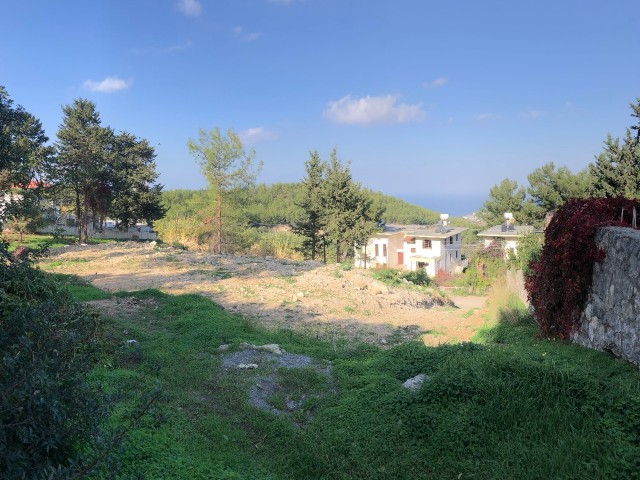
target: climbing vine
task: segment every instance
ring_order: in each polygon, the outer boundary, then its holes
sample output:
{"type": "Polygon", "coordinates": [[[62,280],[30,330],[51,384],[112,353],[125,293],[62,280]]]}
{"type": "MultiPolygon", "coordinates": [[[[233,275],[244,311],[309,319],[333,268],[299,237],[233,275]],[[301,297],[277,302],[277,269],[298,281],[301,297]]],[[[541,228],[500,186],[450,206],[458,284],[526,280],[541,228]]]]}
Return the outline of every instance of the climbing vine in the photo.
{"type": "Polygon", "coordinates": [[[535,316],[541,335],[548,337],[567,338],[577,327],[591,287],[594,263],[603,261],[605,252],[598,248],[594,241],[597,230],[604,226],[632,226],[634,207],[640,217],[640,201],[620,198],[582,199],[572,200],[564,204],[556,213],[545,231],[545,241],[539,258],[531,262],[526,277],[526,287],[530,301],[535,310],[535,316]]]}

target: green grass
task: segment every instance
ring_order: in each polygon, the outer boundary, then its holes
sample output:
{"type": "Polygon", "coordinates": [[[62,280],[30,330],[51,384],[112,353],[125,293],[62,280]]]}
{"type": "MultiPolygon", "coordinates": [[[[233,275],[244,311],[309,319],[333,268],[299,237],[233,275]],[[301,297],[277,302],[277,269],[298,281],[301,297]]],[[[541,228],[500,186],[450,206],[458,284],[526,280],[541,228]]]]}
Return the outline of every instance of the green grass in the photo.
{"type": "MultiPolygon", "coordinates": [[[[52,235],[46,234],[31,234],[23,236],[23,241],[20,243],[18,235],[7,235],[3,238],[10,243],[8,251],[14,251],[19,246],[23,246],[35,249],[46,245],[50,248],[57,248],[78,243],[77,242],[77,237],[69,236],[59,237],[57,238],[52,235]]],[[[117,240],[110,239],[103,239],[91,238],[88,243],[93,244],[109,243],[117,240]]]]}
{"type": "Polygon", "coordinates": [[[48,274],[58,282],[66,287],[76,301],[83,302],[111,298],[112,295],[95,287],[88,282],[75,275],[57,274],[48,274]]]}
{"type": "MultiPolygon", "coordinates": [[[[500,310],[497,324],[478,333],[477,342],[428,348],[414,341],[385,350],[354,342],[334,343],[321,341],[286,330],[270,331],[258,329],[202,297],[194,295],[168,296],[152,289],[135,293],[139,299],[154,298],[154,305],[130,319],[112,319],[108,322],[109,358],[93,375],[110,391],[121,391],[122,403],[112,419],[116,424],[141,394],[159,380],[163,390],[162,400],[129,435],[119,457],[123,470],[121,478],[207,479],[212,478],[309,479],[461,479],[638,478],[640,467],[640,376],[637,369],[608,355],[561,342],[536,339],[532,318],[513,300],[500,310]],[[248,404],[243,382],[220,374],[218,345],[243,343],[278,343],[289,352],[304,354],[332,363],[334,393],[313,404],[313,413],[303,425],[294,418],[262,412],[248,404]],[[420,390],[411,393],[401,387],[402,381],[423,372],[429,377],[420,390]],[[137,339],[136,351],[123,346],[123,339],[137,339]]],[[[311,369],[277,371],[284,388],[269,400],[283,407],[285,397],[329,388],[328,379],[311,369]]]]}

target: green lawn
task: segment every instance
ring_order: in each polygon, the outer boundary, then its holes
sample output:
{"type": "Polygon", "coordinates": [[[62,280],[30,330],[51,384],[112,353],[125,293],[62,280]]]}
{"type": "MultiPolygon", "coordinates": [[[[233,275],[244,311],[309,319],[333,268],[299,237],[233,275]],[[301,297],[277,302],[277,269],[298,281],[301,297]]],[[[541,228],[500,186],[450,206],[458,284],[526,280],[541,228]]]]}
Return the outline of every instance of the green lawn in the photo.
{"type": "MultiPolygon", "coordinates": [[[[55,237],[53,235],[45,234],[24,234],[22,242],[19,241],[19,235],[3,233],[3,239],[10,244],[8,250],[11,251],[15,250],[19,246],[24,246],[35,249],[46,245],[50,248],[56,248],[77,243],[77,237],[67,235],[55,237]]],[[[90,239],[89,243],[93,244],[106,243],[116,241],[111,239],[90,239]]]]}
{"type": "MultiPolygon", "coordinates": [[[[329,342],[304,337],[289,331],[268,331],[257,329],[203,297],[194,295],[170,296],[151,290],[133,294],[141,308],[128,317],[108,319],[106,332],[109,348],[102,364],[95,370],[92,378],[121,399],[111,421],[120,423],[140,397],[159,381],[162,398],[129,434],[119,456],[123,478],[176,479],[548,479],[564,478],[589,479],[638,478],[640,474],[640,376],[638,369],[604,354],[556,341],[536,340],[532,318],[515,301],[501,308],[496,325],[479,333],[477,343],[428,347],[411,342],[386,350],[347,341],[329,342]],[[257,344],[278,343],[289,352],[308,355],[333,363],[334,386],[327,396],[306,406],[308,421],[301,425],[289,418],[260,411],[248,404],[242,378],[234,380],[220,374],[220,344],[231,344],[232,352],[242,341],[257,344]],[[401,388],[403,380],[423,372],[429,377],[417,393],[401,388]]],[[[102,296],[92,287],[70,282],[80,300],[102,296]]],[[[293,385],[313,384],[316,389],[324,384],[316,377],[288,376],[293,385]]]]}

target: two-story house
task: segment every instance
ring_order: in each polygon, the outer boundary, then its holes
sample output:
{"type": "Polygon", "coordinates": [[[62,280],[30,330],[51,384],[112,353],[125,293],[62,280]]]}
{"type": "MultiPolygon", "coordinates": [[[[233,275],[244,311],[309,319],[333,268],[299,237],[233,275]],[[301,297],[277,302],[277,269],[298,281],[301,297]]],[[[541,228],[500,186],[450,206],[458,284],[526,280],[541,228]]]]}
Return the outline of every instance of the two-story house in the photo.
{"type": "Polygon", "coordinates": [[[461,234],[467,228],[453,227],[447,227],[447,220],[434,227],[407,228],[389,227],[382,232],[373,235],[366,245],[355,250],[355,265],[362,268],[389,267],[412,271],[424,269],[429,276],[433,277],[440,271],[450,274],[461,271],[463,264],[461,252],[462,239],[461,234]]]}

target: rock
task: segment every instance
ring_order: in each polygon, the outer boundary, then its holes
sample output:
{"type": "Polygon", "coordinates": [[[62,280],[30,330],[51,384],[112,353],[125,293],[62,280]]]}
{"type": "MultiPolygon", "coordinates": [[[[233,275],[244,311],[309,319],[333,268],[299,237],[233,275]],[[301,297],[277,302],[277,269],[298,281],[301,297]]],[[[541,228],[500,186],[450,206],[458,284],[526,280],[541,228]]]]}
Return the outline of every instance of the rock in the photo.
{"type": "Polygon", "coordinates": [[[402,385],[405,389],[415,391],[419,389],[427,377],[426,374],[419,374],[405,381],[402,385]]]}
{"type": "Polygon", "coordinates": [[[222,344],[216,349],[219,351],[227,351],[232,346],[229,344],[222,344]]]}
{"type": "Polygon", "coordinates": [[[238,369],[242,369],[246,370],[251,369],[257,369],[259,365],[251,363],[253,364],[238,364],[237,367],[238,369]]]}
{"type": "Polygon", "coordinates": [[[134,345],[139,343],[138,341],[134,339],[129,339],[131,340],[127,340],[123,343],[125,343],[129,345],[134,345]]]}
{"type": "Polygon", "coordinates": [[[277,344],[253,345],[243,341],[240,345],[240,349],[243,350],[252,349],[258,351],[262,351],[270,353],[277,355],[281,355],[287,353],[277,344]]]}
{"type": "Polygon", "coordinates": [[[302,292],[297,292],[296,295],[297,298],[302,298],[304,297],[304,293],[302,292]]]}
{"type": "Polygon", "coordinates": [[[285,352],[284,351],[278,344],[267,344],[260,346],[252,345],[252,348],[259,351],[263,351],[275,354],[276,355],[281,355],[285,352]]]}

